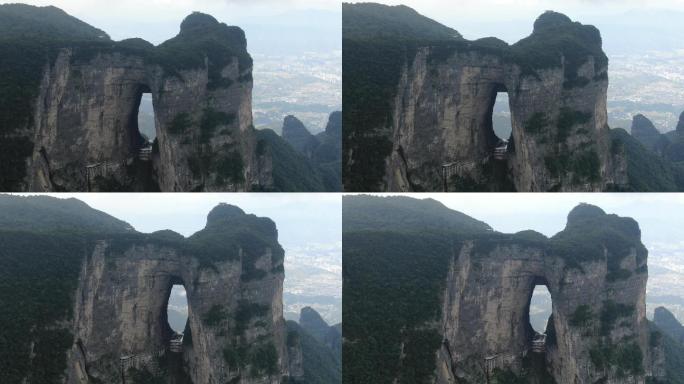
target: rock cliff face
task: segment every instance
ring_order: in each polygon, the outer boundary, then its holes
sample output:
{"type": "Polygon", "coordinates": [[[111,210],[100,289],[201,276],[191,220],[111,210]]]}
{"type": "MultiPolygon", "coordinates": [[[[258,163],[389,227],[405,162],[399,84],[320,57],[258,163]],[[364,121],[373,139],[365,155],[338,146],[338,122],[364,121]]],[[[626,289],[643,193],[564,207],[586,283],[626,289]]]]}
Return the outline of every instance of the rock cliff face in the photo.
{"type": "Polygon", "coordinates": [[[345,289],[362,289],[355,294],[371,302],[359,302],[354,295],[345,304],[344,313],[355,313],[344,320],[345,382],[527,383],[646,383],[648,379],[664,379],[662,352],[657,340],[652,340],[646,314],[647,251],[640,240],[640,228],[634,220],[607,214],[598,207],[582,204],[569,213],[565,229],[550,238],[532,231],[504,235],[463,217],[449,225],[443,218],[449,210],[442,206],[443,213],[433,212],[438,202],[409,200],[410,209],[395,208],[398,198],[370,198],[361,196],[345,199],[344,217],[345,267],[349,272],[344,281],[345,289]],[[552,312],[544,334],[536,334],[530,323],[530,301],[536,285],[545,285],[551,294],[552,312]],[[384,210],[389,223],[399,216],[421,210],[397,227],[373,222],[384,220],[374,215],[384,210]],[[363,336],[377,329],[383,329],[383,350],[377,350],[375,340],[365,340],[363,336]],[[392,277],[373,277],[372,272],[382,267],[390,269],[392,277]],[[369,315],[357,315],[359,307],[374,307],[369,315]],[[372,265],[364,269],[361,261],[372,265]]]}
{"type": "Polygon", "coordinates": [[[645,311],[645,298],[647,274],[645,250],[638,240],[640,233],[638,226],[633,220],[608,215],[593,206],[580,206],[570,213],[565,231],[555,237],[569,238],[582,230],[580,226],[606,225],[620,231],[610,242],[620,242],[623,235],[637,242],[630,244],[605,243],[601,248],[600,259],[584,259],[580,249],[567,250],[569,254],[562,254],[563,247],[549,249],[544,247],[510,239],[498,242],[467,241],[454,258],[449,268],[444,300],[442,325],[444,340],[438,359],[439,375],[437,382],[446,383],[464,379],[468,382],[481,382],[492,379],[499,371],[528,376],[537,380],[548,374],[558,383],[624,383],[627,376],[630,382],[644,383],[652,374],[648,326],[645,311]],[[536,285],[545,285],[551,294],[553,306],[546,333],[545,353],[539,353],[533,349],[534,332],[529,324],[529,308],[532,291],[536,285]],[[540,372],[534,365],[535,357],[545,362],[540,372]]]}
{"type": "Polygon", "coordinates": [[[224,25],[208,15],[194,13],[183,21],[178,35],[156,47],[138,38],[114,42],[104,35],[98,40],[84,42],[77,39],[46,43],[51,53],[44,62],[28,122],[19,132],[32,144],[32,153],[24,162],[27,175],[13,188],[34,191],[139,191],[143,190],[182,191],[243,191],[258,187],[268,188],[270,170],[259,166],[268,162],[256,154],[256,136],[252,123],[252,60],[247,52],[244,32],[240,28],[224,25]],[[151,93],[155,112],[156,140],[154,144],[145,142],[138,131],[137,120],[138,107],[143,93],[151,93]]]}
{"type": "Polygon", "coordinates": [[[283,251],[277,243],[277,233],[274,223],[268,219],[245,214],[236,206],[220,205],[209,214],[206,228],[188,239],[171,232],[158,233],[148,236],[127,236],[98,241],[83,264],[75,297],[73,323],[74,344],[69,353],[67,383],[117,382],[141,372],[179,383],[281,383],[291,375],[290,370],[299,368],[288,360],[288,353],[297,353],[297,345],[286,346],[286,325],[282,315],[283,251]],[[181,353],[170,350],[170,340],[173,334],[166,321],[166,307],[173,284],[181,284],[186,288],[189,312],[181,353]],[[209,243],[221,240],[217,236],[232,238],[227,244],[209,243]],[[233,226],[248,228],[248,232],[233,232],[233,226]]]}
{"type": "MultiPolygon", "coordinates": [[[[345,189],[350,190],[427,191],[451,190],[582,191],[599,191],[624,183],[624,178],[611,151],[606,105],[607,77],[607,59],[601,48],[600,34],[594,27],[581,25],[560,14],[547,12],[538,19],[530,36],[511,46],[497,39],[489,38],[471,42],[457,36],[426,39],[420,36],[402,41],[385,41],[383,36],[370,31],[361,39],[351,25],[356,15],[344,17],[347,46],[344,60],[350,63],[343,69],[352,82],[366,78],[377,70],[371,59],[364,61],[375,43],[394,53],[398,45],[404,51],[391,59],[400,61],[385,69],[388,73],[398,66],[396,79],[385,75],[386,87],[367,101],[361,95],[362,82],[352,84],[343,90],[345,109],[345,189]],[[511,113],[512,134],[510,138],[497,138],[492,128],[492,110],[498,92],[508,93],[511,113]],[[372,149],[378,155],[369,159],[366,152],[372,149]],[[375,173],[362,170],[370,166],[377,168],[375,173]],[[377,100],[383,94],[388,100],[377,100]],[[380,115],[371,120],[367,115],[380,115]]],[[[359,13],[365,5],[345,5],[359,13]]]]}

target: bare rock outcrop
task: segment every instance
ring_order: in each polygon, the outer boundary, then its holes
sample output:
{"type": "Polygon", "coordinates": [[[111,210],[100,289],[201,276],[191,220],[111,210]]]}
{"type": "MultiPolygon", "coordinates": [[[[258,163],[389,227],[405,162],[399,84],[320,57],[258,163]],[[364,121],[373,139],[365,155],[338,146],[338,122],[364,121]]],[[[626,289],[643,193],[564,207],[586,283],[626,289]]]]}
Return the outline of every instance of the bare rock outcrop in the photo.
{"type": "Polygon", "coordinates": [[[187,239],[168,230],[147,236],[135,234],[109,238],[98,241],[83,264],[75,297],[73,324],[74,343],[68,357],[68,383],[117,382],[124,378],[143,373],[180,383],[280,383],[301,369],[301,356],[289,362],[289,354],[300,354],[297,345],[287,345],[286,325],[282,315],[283,273],[283,249],[278,245],[275,225],[270,219],[247,215],[237,207],[221,204],[209,214],[206,228],[187,239]],[[174,332],[169,328],[166,318],[166,306],[173,284],[181,284],[186,288],[189,313],[181,351],[174,351],[170,346],[174,332]]]}
{"type": "MultiPolygon", "coordinates": [[[[344,4],[348,16],[343,18],[345,27],[345,79],[350,78],[350,85],[344,89],[345,119],[345,190],[425,191],[602,191],[625,183],[625,176],[617,164],[620,155],[611,152],[606,103],[608,59],[602,51],[600,33],[596,28],[579,24],[558,13],[548,12],[538,17],[531,35],[511,46],[493,37],[469,42],[454,33],[442,32],[438,23],[432,22],[432,28],[440,31],[436,37],[423,31],[424,20],[414,20],[413,36],[392,39],[381,31],[387,20],[376,19],[372,24],[354,24],[364,11],[380,19],[368,4],[344,4]],[[511,114],[512,136],[504,138],[495,137],[492,125],[492,110],[499,91],[508,93],[511,114]],[[369,82],[382,83],[382,88],[369,90],[369,82]]],[[[403,11],[402,21],[418,18],[403,11]]],[[[400,12],[397,7],[387,7],[385,14],[400,12]]]]}
{"type": "Polygon", "coordinates": [[[442,313],[443,342],[438,360],[438,383],[486,382],[506,372],[527,377],[535,383],[549,376],[559,383],[621,383],[628,382],[645,383],[654,373],[645,303],[647,273],[646,250],[639,240],[640,232],[638,225],[634,220],[606,214],[596,206],[580,205],[569,214],[566,229],[548,241],[542,235],[530,232],[517,234],[507,238],[466,241],[450,263],[442,313]],[[545,285],[551,294],[552,312],[541,346],[535,346],[536,334],[529,324],[529,305],[535,285],[545,285]],[[600,239],[599,248],[582,248],[580,242],[591,243],[600,239]],[[587,231],[597,231],[593,236],[587,231]],[[535,360],[543,363],[535,366],[535,360]]]}
{"type": "MultiPolygon", "coordinates": [[[[87,35],[59,39],[46,35],[35,37],[33,41],[13,40],[29,46],[33,44],[41,48],[35,52],[27,49],[25,60],[36,68],[18,66],[5,68],[26,91],[15,98],[22,101],[19,117],[3,125],[2,132],[11,152],[6,156],[16,164],[17,174],[2,176],[0,183],[8,190],[47,191],[241,191],[270,188],[271,179],[269,161],[256,153],[256,134],[252,120],[252,62],[243,30],[220,22],[208,15],[194,12],[183,20],[178,35],[157,46],[140,39],[130,39],[117,42],[89,30],[87,35]],[[151,93],[155,116],[156,139],[152,143],[145,140],[138,130],[137,115],[142,93],[151,93]]],[[[36,16],[32,22],[39,28],[54,16],[63,26],[68,15],[53,16],[44,8],[30,7],[23,12],[36,16]]],[[[0,10],[5,13],[12,9],[10,5],[0,10]]]]}
{"type": "Polygon", "coordinates": [[[359,196],[347,196],[343,202],[343,231],[345,246],[345,306],[344,339],[345,380],[352,382],[495,383],[563,383],[586,384],[651,383],[662,382],[666,374],[663,345],[652,333],[646,317],[647,250],[641,241],[641,231],[636,220],[607,213],[595,206],[582,203],[569,212],[565,228],[550,238],[533,231],[505,234],[431,199],[420,200],[403,197],[359,196]],[[535,331],[530,320],[534,312],[532,297],[536,286],[546,286],[550,294],[551,313],[545,330],[535,331]],[[370,308],[367,313],[360,313],[362,308],[370,308]]]}

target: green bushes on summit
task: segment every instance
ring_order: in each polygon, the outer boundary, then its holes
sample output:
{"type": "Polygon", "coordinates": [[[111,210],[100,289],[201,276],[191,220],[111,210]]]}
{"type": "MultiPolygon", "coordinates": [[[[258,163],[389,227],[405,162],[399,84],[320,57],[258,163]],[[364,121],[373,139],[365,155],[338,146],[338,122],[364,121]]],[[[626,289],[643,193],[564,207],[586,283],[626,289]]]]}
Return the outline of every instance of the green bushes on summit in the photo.
{"type": "MultiPolygon", "coordinates": [[[[539,77],[539,70],[564,67],[564,89],[585,86],[589,80],[577,75],[579,68],[593,56],[595,73],[605,73],[608,60],[601,48],[600,32],[595,27],[582,25],[558,13],[548,12],[537,18],[533,34],[512,45],[493,38],[465,41],[458,32],[427,18],[404,6],[393,7],[366,3],[360,4],[343,4],[343,72],[345,76],[343,84],[343,117],[345,130],[344,147],[351,149],[343,153],[345,166],[344,183],[346,191],[377,191],[382,187],[385,159],[392,152],[393,106],[402,69],[411,66],[418,48],[426,48],[429,63],[443,62],[457,53],[477,52],[497,57],[504,62],[519,66],[524,76],[539,77]],[[352,163],[349,157],[351,152],[354,158],[352,163]]],[[[531,133],[539,132],[549,123],[540,115],[536,115],[524,127],[531,133]]],[[[592,159],[588,158],[578,159],[578,170],[586,170],[581,177],[594,178],[592,159]]],[[[581,120],[584,116],[572,115],[581,120]]]]}
{"type": "MultiPolygon", "coordinates": [[[[179,34],[156,47],[141,39],[129,39],[118,42],[111,41],[106,33],[79,20],[54,7],[36,7],[20,4],[0,4],[0,98],[0,190],[22,190],[21,183],[26,174],[26,160],[34,150],[31,138],[20,132],[33,124],[33,110],[43,72],[47,65],[53,65],[59,52],[66,47],[71,49],[70,59],[73,64],[86,62],[101,54],[119,53],[143,58],[147,64],[157,64],[164,69],[164,76],[180,76],[181,71],[206,67],[208,72],[208,90],[232,86],[233,80],[223,77],[221,70],[236,60],[240,76],[238,80],[242,82],[251,80],[248,71],[252,66],[252,60],[246,49],[246,40],[243,31],[239,28],[219,23],[209,15],[194,14],[187,17],[179,34]]],[[[177,134],[182,132],[188,124],[187,119],[182,116],[173,122],[170,131],[177,134]]],[[[217,116],[223,121],[230,120],[225,116],[217,116]]]]}

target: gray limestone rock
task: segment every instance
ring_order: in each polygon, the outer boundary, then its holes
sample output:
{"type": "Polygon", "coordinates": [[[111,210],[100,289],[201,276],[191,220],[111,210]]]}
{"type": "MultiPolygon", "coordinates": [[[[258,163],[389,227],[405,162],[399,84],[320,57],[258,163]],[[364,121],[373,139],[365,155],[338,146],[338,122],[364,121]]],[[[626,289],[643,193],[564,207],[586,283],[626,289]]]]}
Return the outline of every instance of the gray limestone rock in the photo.
{"type": "Polygon", "coordinates": [[[615,384],[628,382],[645,383],[647,377],[660,374],[653,359],[645,303],[647,273],[645,249],[639,241],[640,233],[638,226],[633,220],[606,214],[596,207],[581,204],[569,214],[566,229],[547,243],[542,236],[536,240],[529,234],[515,235],[508,239],[466,241],[451,261],[443,297],[442,320],[436,327],[442,332],[443,342],[439,352],[436,373],[437,383],[472,382],[488,382],[499,372],[511,372],[536,382],[544,375],[549,375],[558,383],[606,383],[615,384]],[[529,307],[533,289],[537,285],[545,285],[551,294],[552,313],[547,330],[543,354],[533,348],[534,331],[529,325],[529,307]],[[614,238],[610,231],[599,235],[607,245],[596,258],[588,257],[575,241],[590,242],[584,231],[597,225],[614,228],[623,234],[614,238]],[[543,361],[541,371],[530,367],[535,358],[543,361]],[[631,244],[621,243],[620,236],[627,236],[636,242],[631,244]]]}
{"type": "Polygon", "coordinates": [[[27,162],[26,190],[34,191],[245,191],[258,187],[267,188],[270,180],[268,161],[256,154],[256,135],[252,121],[252,61],[246,50],[246,39],[243,30],[217,22],[212,16],[196,13],[185,18],[177,36],[156,47],[137,38],[118,42],[72,43],[58,49],[55,58],[45,63],[27,135],[33,143],[33,154],[27,162]],[[142,93],[151,92],[155,114],[156,142],[147,144],[138,132],[137,113],[142,93]]]}
{"type": "MultiPolygon", "coordinates": [[[[368,12],[380,26],[351,25],[359,16],[349,17],[349,33],[344,36],[348,43],[344,61],[349,60],[349,76],[357,87],[372,87],[357,80],[390,72],[382,78],[389,83],[375,91],[364,102],[346,101],[362,93],[360,89],[345,95],[345,178],[345,188],[349,190],[423,191],[600,191],[625,184],[626,176],[619,164],[621,155],[612,153],[606,106],[608,81],[606,57],[601,48],[601,36],[596,28],[571,22],[565,15],[548,12],[539,17],[530,36],[510,46],[497,39],[464,40],[458,36],[434,38],[423,43],[424,38],[391,41],[381,33],[382,21],[376,13],[368,12]],[[492,128],[492,111],[498,92],[506,92],[510,102],[512,137],[497,138],[492,128]],[[403,58],[403,62],[392,63],[399,71],[394,82],[390,68],[375,67],[375,62],[403,58]],[[397,47],[404,47],[392,58],[364,58],[379,48],[387,55],[397,51],[397,47]],[[384,101],[388,106],[386,113],[376,94],[381,91],[394,96],[384,101]],[[368,123],[357,116],[373,116],[373,123],[368,123]],[[368,29],[365,39],[357,37],[364,28],[368,29]]],[[[347,5],[348,14],[362,12],[365,4],[347,5]]],[[[403,19],[416,18],[404,14],[403,19]]]]}
{"type": "Polygon", "coordinates": [[[286,345],[287,332],[283,314],[283,251],[278,244],[276,226],[271,220],[246,214],[234,206],[220,205],[209,214],[206,228],[187,239],[168,231],[145,236],[131,235],[99,240],[84,260],[74,301],[74,314],[72,323],[74,342],[67,361],[68,383],[117,382],[137,371],[145,371],[175,383],[281,383],[289,377],[301,376],[301,352],[298,345],[286,345]],[[187,292],[188,318],[181,351],[171,351],[171,339],[174,335],[166,320],[166,305],[173,284],[182,284],[187,292]],[[222,242],[216,236],[227,239],[222,242]]]}

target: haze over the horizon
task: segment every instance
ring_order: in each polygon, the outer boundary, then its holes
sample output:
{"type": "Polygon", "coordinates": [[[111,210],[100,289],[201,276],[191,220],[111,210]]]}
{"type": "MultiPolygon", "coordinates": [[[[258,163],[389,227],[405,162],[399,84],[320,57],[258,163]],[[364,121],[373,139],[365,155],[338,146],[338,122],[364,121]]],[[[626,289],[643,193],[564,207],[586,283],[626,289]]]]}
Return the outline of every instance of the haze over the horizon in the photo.
{"type": "MultiPolygon", "coordinates": [[[[340,49],[341,45],[341,7],[339,2],[332,0],[287,0],[283,1],[269,0],[153,0],[144,2],[129,0],[108,1],[104,0],[26,0],[21,3],[37,6],[55,6],[89,24],[105,31],[116,41],[135,37],[142,38],[156,45],[175,36],[184,17],[195,11],[206,13],[227,24],[239,26],[246,31],[249,53],[266,53],[274,51],[295,51],[340,49]]],[[[18,2],[2,0],[0,4],[18,2]]]]}
{"type": "MultiPolygon", "coordinates": [[[[575,21],[594,25],[600,29],[604,38],[605,48],[608,54],[617,53],[610,40],[626,36],[618,34],[618,30],[630,34],[644,29],[655,32],[671,32],[680,37],[684,32],[679,17],[684,15],[684,1],[680,0],[601,0],[597,1],[581,0],[568,0],[561,2],[549,0],[462,0],[455,6],[445,0],[381,0],[380,3],[391,5],[407,5],[418,12],[458,31],[467,39],[474,39],[491,36],[497,37],[511,44],[531,33],[533,21],[541,14],[548,10],[564,13],[575,21]],[[651,16],[656,14],[661,17],[655,18],[651,16]]],[[[663,39],[670,41],[676,39],[663,35],[663,39]]],[[[684,41],[680,40],[679,45],[684,49],[684,41]]],[[[619,44],[621,50],[624,44],[619,44]]]]}
{"type": "MultiPolygon", "coordinates": [[[[433,198],[451,209],[456,210],[489,224],[494,230],[506,233],[514,233],[525,230],[534,230],[550,237],[562,230],[566,224],[567,216],[571,209],[581,203],[588,203],[600,207],[607,213],[635,219],[639,224],[642,235],[642,241],[649,251],[649,279],[647,289],[647,297],[648,317],[652,316],[654,306],[665,305],[684,323],[684,240],[681,235],[684,224],[684,194],[658,193],[559,193],[459,193],[455,194],[433,193],[419,193],[417,194],[401,194],[420,199],[433,198]]],[[[383,197],[397,194],[382,193],[383,197]]]]}
{"type": "MultiPolygon", "coordinates": [[[[289,319],[298,318],[299,309],[306,305],[312,306],[331,324],[341,322],[342,278],[341,200],[340,194],[318,194],[284,193],[271,194],[239,193],[56,193],[47,195],[59,198],[77,198],[95,209],[102,211],[130,224],[137,230],[144,233],[170,229],[187,237],[204,228],[209,211],[221,202],[238,206],[247,213],[270,218],[276,223],[279,241],[285,250],[284,310],[289,319]]],[[[31,193],[22,193],[17,195],[36,195],[31,193]]]]}

